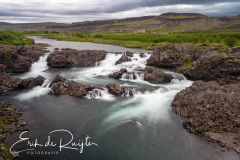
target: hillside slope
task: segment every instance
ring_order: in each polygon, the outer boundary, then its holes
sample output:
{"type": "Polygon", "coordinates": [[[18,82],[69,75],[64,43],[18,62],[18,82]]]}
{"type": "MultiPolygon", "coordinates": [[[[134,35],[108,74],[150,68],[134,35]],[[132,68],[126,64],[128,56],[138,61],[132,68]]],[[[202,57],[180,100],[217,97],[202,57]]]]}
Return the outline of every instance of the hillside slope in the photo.
{"type": "Polygon", "coordinates": [[[205,30],[240,30],[240,15],[232,17],[208,17],[204,15],[196,13],[164,13],[158,16],[149,16],[129,18],[124,19],[110,20],[103,20],[91,21],[79,22],[70,24],[58,23],[23,23],[15,24],[0,22],[0,29],[5,29],[23,31],[48,30],[51,31],[57,31],[80,32],[157,32],[180,31],[205,30]]]}

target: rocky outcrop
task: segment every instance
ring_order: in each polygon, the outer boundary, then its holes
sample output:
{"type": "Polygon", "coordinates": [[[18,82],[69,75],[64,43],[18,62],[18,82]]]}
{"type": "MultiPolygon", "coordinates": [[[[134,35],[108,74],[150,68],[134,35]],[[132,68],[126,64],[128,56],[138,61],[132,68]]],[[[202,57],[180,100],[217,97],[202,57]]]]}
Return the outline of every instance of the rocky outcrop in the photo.
{"type": "Polygon", "coordinates": [[[172,103],[174,112],[178,114],[187,118],[183,125],[185,129],[191,132],[207,136],[211,139],[220,143],[220,145],[228,147],[240,152],[240,103],[239,99],[240,95],[240,83],[220,85],[216,82],[212,81],[209,82],[197,81],[192,84],[194,85],[187,88],[176,95],[172,103]]]}
{"type": "Polygon", "coordinates": [[[66,49],[62,49],[62,51],[58,51],[56,50],[48,56],[47,61],[49,66],[53,68],[59,68],[78,67],[84,67],[93,66],[97,63],[96,62],[103,60],[106,57],[107,53],[106,51],[100,50],[80,50],[66,49]]]}
{"type": "Polygon", "coordinates": [[[42,49],[44,48],[39,45],[34,45],[16,46],[12,46],[0,45],[0,63],[5,65],[6,67],[6,72],[9,73],[20,73],[29,71],[30,68],[32,63],[37,61],[39,58],[40,56],[49,51],[42,49]]]}
{"type": "Polygon", "coordinates": [[[144,71],[144,80],[148,81],[148,82],[156,84],[161,83],[170,83],[173,78],[174,80],[174,77],[170,74],[165,73],[161,70],[154,67],[146,67],[144,71]]]}
{"type": "Polygon", "coordinates": [[[16,78],[12,77],[4,71],[6,67],[4,66],[6,65],[0,65],[1,71],[3,72],[0,72],[0,94],[1,94],[10,90],[18,88],[22,86],[23,80],[19,79],[21,78],[16,78]]]}
{"type": "Polygon", "coordinates": [[[117,96],[124,96],[129,97],[127,96],[132,96],[138,92],[135,88],[122,87],[116,83],[110,83],[107,85],[106,86],[108,89],[109,93],[114,95],[117,96]]]}
{"type": "Polygon", "coordinates": [[[50,90],[49,94],[54,95],[59,95],[64,94],[76,97],[82,97],[86,95],[88,91],[90,91],[95,88],[88,86],[86,86],[74,81],[62,81],[65,79],[57,75],[54,79],[53,81],[56,82],[51,84],[52,85],[51,92],[50,90]]]}
{"type": "Polygon", "coordinates": [[[18,118],[24,113],[22,109],[19,109],[15,107],[8,103],[4,102],[0,102],[0,115],[1,119],[0,132],[0,147],[1,145],[0,152],[0,159],[4,160],[13,159],[16,154],[12,155],[10,154],[9,150],[5,144],[4,143],[5,138],[6,140],[7,134],[7,133],[11,133],[11,134],[16,131],[25,131],[29,129],[26,126],[26,122],[20,122],[18,118]],[[10,125],[15,124],[16,127],[13,127],[10,125]],[[23,125],[20,125],[21,124],[23,125]]]}
{"type": "Polygon", "coordinates": [[[66,79],[60,76],[61,75],[56,75],[54,79],[52,81],[50,85],[51,88],[54,84],[55,84],[59,82],[65,82],[66,79]]]}
{"type": "Polygon", "coordinates": [[[125,68],[123,68],[118,71],[108,75],[109,78],[113,78],[117,79],[121,78],[123,74],[127,72],[127,69],[125,68]]]}
{"type": "Polygon", "coordinates": [[[187,78],[195,80],[202,80],[207,81],[216,80],[219,82],[224,83],[235,80],[238,81],[240,78],[240,52],[238,52],[231,54],[224,53],[212,52],[207,55],[203,56],[201,56],[198,60],[194,61],[192,67],[187,70],[185,74],[184,74],[187,78]]]}
{"type": "Polygon", "coordinates": [[[129,51],[127,51],[126,54],[128,57],[133,57],[133,52],[129,51]]]}
{"type": "Polygon", "coordinates": [[[26,89],[34,88],[34,87],[42,85],[44,81],[44,78],[41,76],[35,77],[37,78],[30,77],[28,78],[23,80],[19,78],[16,78],[12,77],[8,74],[5,71],[6,66],[2,64],[0,64],[0,94],[1,94],[10,90],[11,90],[19,88],[28,88],[26,89]]]}
{"type": "Polygon", "coordinates": [[[123,56],[114,64],[116,65],[120,64],[124,62],[128,62],[132,60],[128,57],[128,56],[124,54],[125,55],[121,55],[123,56]]]}
{"type": "Polygon", "coordinates": [[[35,77],[30,77],[24,80],[23,79],[22,85],[24,88],[28,88],[29,89],[33,88],[37,86],[41,86],[44,82],[45,78],[39,75],[38,77],[34,78],[35,77]]]}

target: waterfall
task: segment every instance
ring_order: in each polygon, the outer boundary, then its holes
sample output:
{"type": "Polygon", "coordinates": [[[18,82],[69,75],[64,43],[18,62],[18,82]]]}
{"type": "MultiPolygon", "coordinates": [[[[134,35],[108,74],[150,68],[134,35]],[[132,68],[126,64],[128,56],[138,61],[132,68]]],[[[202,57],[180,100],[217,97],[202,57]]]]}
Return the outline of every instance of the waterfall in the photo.
{"type": "Polygon", "coordinates": [[[113,95],[109,94],[107,88],[103,88],[103,90],[101,89],[94,89],[91,91],[89,91],[85,97],[85,98],[90,99],[97,99],[105,101],[114,101],[116,99],[113,95]]]}

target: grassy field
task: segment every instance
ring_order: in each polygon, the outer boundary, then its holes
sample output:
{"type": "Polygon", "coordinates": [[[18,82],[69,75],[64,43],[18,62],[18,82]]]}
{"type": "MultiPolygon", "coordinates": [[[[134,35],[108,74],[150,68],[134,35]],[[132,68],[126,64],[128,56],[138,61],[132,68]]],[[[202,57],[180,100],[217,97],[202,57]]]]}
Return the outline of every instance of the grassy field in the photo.
{"type": "Polygon", "coordinates": [[[31,40],[30,39],[25,37],[22,33],[13,31],[1,30],[0,31],[0,44],[9,45],[22,45],[31,44],[31,40]]]}
{"type": "Polygon", "coordinates": [[[36,35],[40,36],[57,39],[58,40],[72,41],[85,42],[102,43],[107,44],[114,44],[134,48],[151,49],[155,48],[158,44],[177,43],[185,43],[204,44],[208,45],[209,44],[217,44],[226,45],[231,47],[236,46],[240,46],[240,32],[228,32],[224,31],[220,32],[207,31],[205,32],[174,32],[166,34],[154,33],[139,34],[127,33],[129,34],[124,33],[118,34],[104,33],[100,34],[82,33],[35,33],[27,34],[25,35],[32,36],[36,35]]]}

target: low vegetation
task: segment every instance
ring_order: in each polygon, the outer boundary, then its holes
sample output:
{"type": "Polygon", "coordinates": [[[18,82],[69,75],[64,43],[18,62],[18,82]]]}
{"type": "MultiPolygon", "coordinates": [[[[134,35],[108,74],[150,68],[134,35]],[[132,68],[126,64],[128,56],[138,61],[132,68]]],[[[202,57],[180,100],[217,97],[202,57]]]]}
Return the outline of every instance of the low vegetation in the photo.
{"type": "Polygon", "coordinates": [[[23,35],[22,33],[13,31],[4,30],[0,30],[0,44],[9,45],[22,45],[31,44],[31,40],[23,35]]]}

